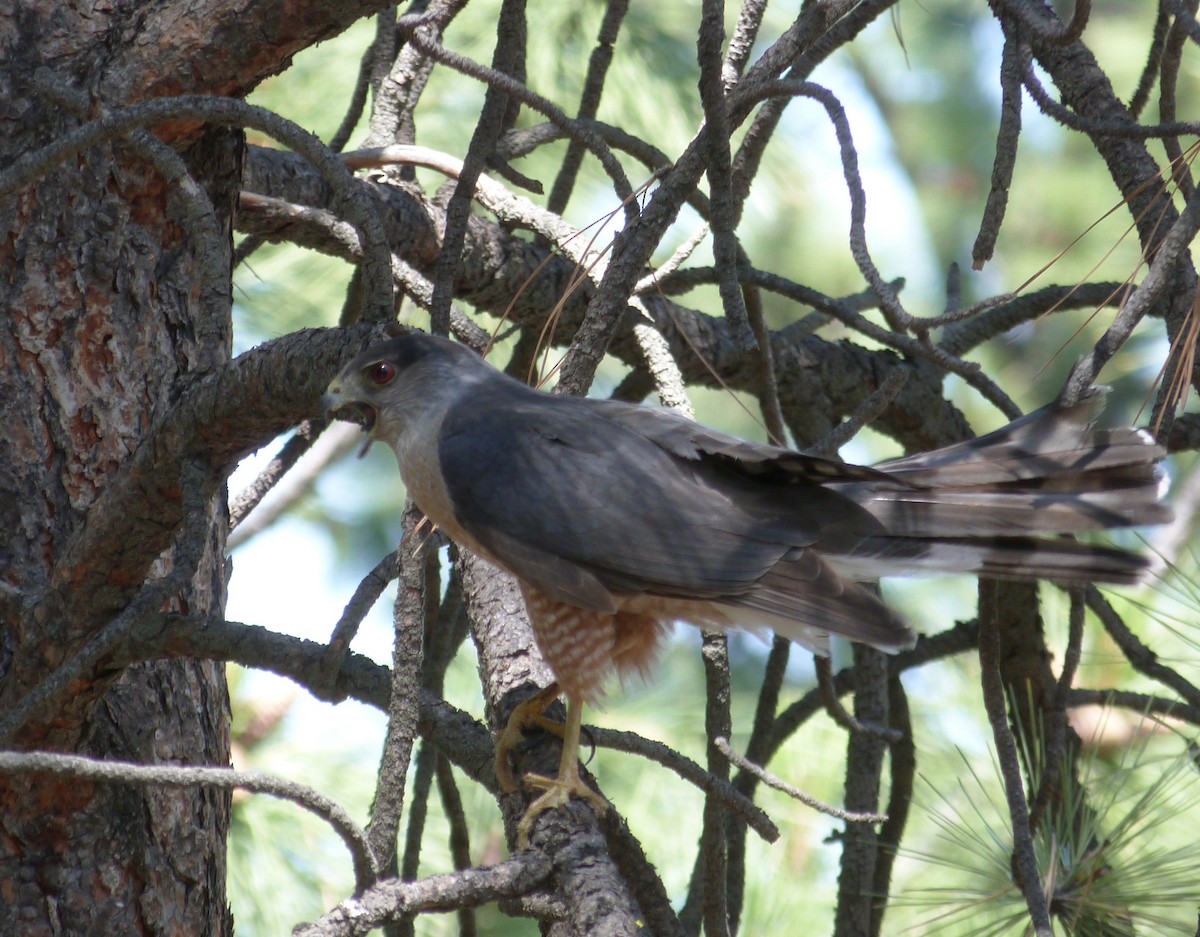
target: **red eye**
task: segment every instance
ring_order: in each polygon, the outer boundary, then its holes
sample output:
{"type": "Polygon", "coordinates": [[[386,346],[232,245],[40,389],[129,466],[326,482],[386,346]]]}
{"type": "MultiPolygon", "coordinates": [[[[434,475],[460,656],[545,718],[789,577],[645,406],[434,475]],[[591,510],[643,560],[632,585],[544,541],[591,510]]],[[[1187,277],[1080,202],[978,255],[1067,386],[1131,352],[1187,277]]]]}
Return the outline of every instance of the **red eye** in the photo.
{"type": "Polygon", "coordinates": [[[368,366],[364,371],[369,380],[378,385],[385,385],[391,382],[396,376],[396,368],[390,362],[384,361],[380,361],[368,366]]]}

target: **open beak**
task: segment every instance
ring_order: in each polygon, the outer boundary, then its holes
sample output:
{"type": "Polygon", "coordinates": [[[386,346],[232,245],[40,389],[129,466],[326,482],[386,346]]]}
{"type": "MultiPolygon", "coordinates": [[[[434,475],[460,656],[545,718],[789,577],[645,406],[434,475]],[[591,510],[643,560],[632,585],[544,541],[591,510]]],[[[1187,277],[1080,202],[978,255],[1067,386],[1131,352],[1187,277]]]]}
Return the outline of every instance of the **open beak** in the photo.
{"type": "Polygon", "coordinates": [[[374,407],[359,400],[352,399],[344,395],[336,379],[329,387],[322,398],[322,405],[326,418],[350,422],[360,426],[368,436],[358,454],[358,459],[364,457],[374,439],[374,430],[376,422],[376,412],[374,407]]]}

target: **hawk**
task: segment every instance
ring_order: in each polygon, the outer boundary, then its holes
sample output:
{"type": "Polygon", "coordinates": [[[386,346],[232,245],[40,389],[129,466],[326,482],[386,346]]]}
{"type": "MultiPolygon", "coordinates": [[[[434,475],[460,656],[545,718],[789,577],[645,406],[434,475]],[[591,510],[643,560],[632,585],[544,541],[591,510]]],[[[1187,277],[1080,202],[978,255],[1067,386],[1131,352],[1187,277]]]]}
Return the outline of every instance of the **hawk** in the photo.
{"type": "MultiPolygon", "coordinates": [[[[705,627],[773,631],[822,654],[832,633],[890,652],[913,646],[915,633],[862,583],[886,576],[952,572],[1016,579],[1134,583],[1148,566],[1137,554],[1059,536],[1099,529],[1160,523],[1170,516],[1159,500],[1164,478],[1157,464],[1166,452],[1145,432],[1130,428],[1093,430],[1105,392],[1095,387],[1074,405],[1052,404],[985,436],[938,450],[863,467],[739,439],[662,410],[615,401],[556,396],[535,390],[501,373],[463,345],[413,330],[370,348],[350,362],[330,384],[324,402],[330,416],[359,424],[370,436],[391,446],[410,497],[448,537],[517,577],[539,649],[558,683],[513,720],[534,720],[560,689],[569,702],[563,755],[557,779],[529,777],[526,782],[545,789],[518,827],[525,842],[534,816],[578,793],[602,809],[604,802],[579,780],[577,753],[582,704],[596,699],[611,674],[645,673],[675,620],[705,627]]],[[[502,744],[497,763],[501,780],[513,784],[502,744]]]]}

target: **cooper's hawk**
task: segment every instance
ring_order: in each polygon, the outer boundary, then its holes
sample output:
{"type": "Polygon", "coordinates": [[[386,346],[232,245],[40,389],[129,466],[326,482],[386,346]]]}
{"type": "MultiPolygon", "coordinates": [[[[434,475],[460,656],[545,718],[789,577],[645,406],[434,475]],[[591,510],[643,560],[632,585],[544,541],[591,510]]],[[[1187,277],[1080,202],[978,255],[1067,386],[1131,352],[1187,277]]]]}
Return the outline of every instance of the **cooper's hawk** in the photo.
{"type": "Polygon", "coordinates": [[[372,348],[355,358],[329,386],[325,403],[331,416],[355,422],[393,448],[410,497],[449,538],[512,573],[521,584],[537,644],[568,701],[566,740],[558,779],[533,781],[548,789],[521,823],[524,836],[534,815],[582,789],[576,757],[582,703],[597,698],[607,677],[647,670],[672,622],[773,631],[823,654],[833,633],[891,652],[910,647],[916,636],[897,615],[858,582],[891,575],[960,571],[1007,578],[1133,583],[1146,568],[1143,559],[1126,551],[1042,536],[1162,522],[1170,515],[1159,499],[1163,450],[1139,429],[1093,430],[1090,424],[1102,406],[1103,390],[1094,390],[1074,406],[1050,405],[979,439],[866,468],[737,439],[661,410],[622,403],[548,395],[501,374],[464,346],[412,331],[372,348]]]}

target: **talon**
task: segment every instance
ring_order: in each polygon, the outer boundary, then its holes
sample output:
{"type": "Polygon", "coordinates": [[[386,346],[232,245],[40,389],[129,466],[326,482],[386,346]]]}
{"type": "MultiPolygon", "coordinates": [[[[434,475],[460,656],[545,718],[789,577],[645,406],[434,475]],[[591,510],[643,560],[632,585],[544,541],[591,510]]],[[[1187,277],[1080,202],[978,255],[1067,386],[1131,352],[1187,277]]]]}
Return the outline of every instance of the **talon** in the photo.
{"type": "Polygon", "coordinates": [[[530,835],[534,821],[544,812],[564,807],[573,795],[587,802],[598,817],[602,817],[610,806],[608,800],[586,785],[579,775],[576,759],[565,777],[561,772],[558,777],[552,778],[531,773],[524,776],[523,780],[527,787],[543,788],[544,792],[532,802],[519,822],[517,830],[517,851],[528,848],[530,835]]]}
{"type": "Polygon", "coordinates": [[[495,763],[495,773],[502,789],[509,794],[518,790],[518,783],[511,769],[509,757],[512,751],[522,743],[525,730],[534,727],[542,728],[562,737],[564,724],[544,717],[544,711],[558,696],[560,692],[557,683],[551,683],[532,697],[518,705],[513,711],[508,721],[497,737],[495,763]]]}
{"type": "MultiPolygon", "coordinates": [[[[529,707],[522,715],[526,725],[536,724],[562,735],[563,748],[557,777],[551,778],[535,774],[528,774],[522,779],[528,787],[545,789],[528,807],[518,824],[517,831],[517,851],[527,848],[534,821],[544,812],[565,806],[572,795],[586,801],[598,816],[603,816],[609,806],[608,800],[584,784],[579,774],[578,752],[583,702],[578,698],[568,695],[566,724],[554,723],[540,715],[550,700],[541,701],[544,693],[522,705],[529,707]]],[[[507,737],[517,717],[515,713],[503,735],[507,737]]],[[[512,776],[508,768],[506,747],[504,772],[510,780],[512,776]]],[[[504,780],[499,769],[497,773],[503,785],[504,780]]]]}

